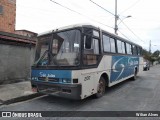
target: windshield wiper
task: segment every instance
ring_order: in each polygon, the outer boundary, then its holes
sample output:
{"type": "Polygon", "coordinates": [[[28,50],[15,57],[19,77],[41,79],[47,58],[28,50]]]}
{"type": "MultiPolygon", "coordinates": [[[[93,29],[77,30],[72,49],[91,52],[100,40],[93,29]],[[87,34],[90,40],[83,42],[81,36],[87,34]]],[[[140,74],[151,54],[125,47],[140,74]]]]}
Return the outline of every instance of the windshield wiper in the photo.
{"type": "Polygon", "coordinates": [[[48,52],[50,50],[46,50],[43,54],[43,55],[33,64],[37,66],[40,61],[43,60],[43,59],[48,52]]]}
{"type": "Polygon", "coordinates": [[[49,61],[51,61],[51,59],[49,59],[49,56],[52,57],[52,60],[55,65],[59,66],[59,65],[55,59],[54,56],[56,56],[56,53],[55,55],[52,53],[48,51],[50,50],[46,50],[43,54],[42,57],[39,58],[34,64],[34,65],[38,66],[38,64],[39,64],[41,60],[43,60],[46,54],[49,53],[48,57],[48,63],[51,63],[49,61]]]}

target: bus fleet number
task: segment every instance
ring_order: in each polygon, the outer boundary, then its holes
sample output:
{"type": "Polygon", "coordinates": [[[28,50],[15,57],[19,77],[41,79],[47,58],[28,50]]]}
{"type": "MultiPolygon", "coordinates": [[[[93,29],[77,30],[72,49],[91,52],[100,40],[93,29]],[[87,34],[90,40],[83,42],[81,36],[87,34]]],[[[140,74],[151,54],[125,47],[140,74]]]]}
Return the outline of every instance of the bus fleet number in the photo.
{"type": "Polygon", "coordinates": [[[86,76],[84,79],[84,81],[90,80],[90,76],[86,76]]]}

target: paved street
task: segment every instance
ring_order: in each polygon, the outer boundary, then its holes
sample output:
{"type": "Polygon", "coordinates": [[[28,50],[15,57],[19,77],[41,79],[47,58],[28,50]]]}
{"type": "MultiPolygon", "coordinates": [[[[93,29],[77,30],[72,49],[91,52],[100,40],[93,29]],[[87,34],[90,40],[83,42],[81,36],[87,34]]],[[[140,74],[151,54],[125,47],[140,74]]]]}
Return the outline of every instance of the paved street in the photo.
{"type": "MultiPolygon", "coordinates": [[[[160,69],[160,65],[158,65],[153,67],[148,71],[144,71],[141,75],[140,73],[136,81],[132,81],[128,80],[119,84],[108,89],[107,89],[106,93],[104,97],[97,99],[92,98],[94,97],[90,97],[84,100],[78,101],[69,100],[52,96],[44,96],[34,99],[23,102],[18,103],[0,107],[0,111],[53,111],[159,111],[160,109],[160,73],[159,75],[160,69]]],[[[136,118],[137,120],[156,120],[160,119],[160,118],[136,118]]],[[[83,118],[68,118],[68,120],[71,119],[91,119],[89,120],[96,119],[102,119],[102,118],[85,118],[81,117],[83,118]]],[[[134,120],[135,118],[118,118],[118,119],[127,120],[133,119],[134,120]]],[[[117,119],[117,118],[103,118],[104,119],[118,120],[117,119]]],[[[59,120],[63,119],[67,119],[65,118],[54,118],[59,120]]],[[[53,118],[47,118],[46,119],[48,120],[53,118]]]]}

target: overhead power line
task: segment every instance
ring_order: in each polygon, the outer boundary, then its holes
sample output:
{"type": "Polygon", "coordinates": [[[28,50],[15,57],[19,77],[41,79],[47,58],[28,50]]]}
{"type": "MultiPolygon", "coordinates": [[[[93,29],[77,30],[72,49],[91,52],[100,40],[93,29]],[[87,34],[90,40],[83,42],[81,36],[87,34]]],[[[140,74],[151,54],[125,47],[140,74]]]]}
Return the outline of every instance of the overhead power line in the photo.
{"type": "Polygon", "coordinates": [[[123,21],[123,19],[122,21],[119,17],[120,21],[124,24],[122,25],[126,25],[124,26],[136,37],[140,40],[145,43],[142,39],[133,32],[123,21]]]}
{"type": "Polygon", "coordinates": [[[128,37],[119,30],[118,30],[126,39],[131,41],[128,37]]]}
{"type": "Polygon", "coordinates": [[[115,16],[113,13],[101,6],[91,0],[89,1],[93,3],[102,9],[106,11],[114,16],[115,16]]]}
{"type": "MultiPolygon", "coordinates": [[[[78,14],[84,17],[96,22],[105,26],[110,27],[108,28],[113,28],[114,30],[114,27],[112,27],[108,25],[107,25],[95,20],[96,19],[93,19],[81,13],[74,10],[59,3],[53,0],[49,0],[52,2],[66,9],[68,9],[68,10],[78,14]]],[[[144,42],[141,38],[134,33],[123,21],[123,19],[122,21],[119,17],[120,20],[132,34],[136,37],[143,42],[144,42]]],[[[91,0],[90,1],[95,4],[101,8],[114,16],[115,16],[115,15],[101,6],[91,0]]],[[[129,38],[120,31],[118,30],[123,36],[129,40],[131,40],[129,38]]]]}
{"type": "Polygon", "coordinates": [[[139,0],[137,0],[137,1],[127,8],[121,12],[119,13],[121,14],[125,12],[133,7],[139,2],[141,1],[139,0]]]}
{"type": "Polygon", "coordinates": [[[70,9],[70,8],[63,5],[53,0],[49,0],[52,2],[62,7],[67,9],[80,15],[82,15],[82,14],[74,10],[70,9]]]}
{"type": "MultiPolygon", "coordinates": [[[[123,21],[123,20],[120,19],[119,16],[118,17],[122,23],[126,26],[129,31],[140,40],[143,42],[144,42],[141,38],[134,33],[123,21]]],[[[102,9],[106,11],[116,17],[118,16],[114,14],[101,6],[91,0],[90,1],[102,9]]],[[[126,11],[136,5],[140,0],[137,0],[136,2],[122,12],[121,13],[125,12],[126,11]]],[[[119,31],[124,37],[130,40],[128,37],[121,32],[119,31]]]]}
{"type": "Polygon", "coordinates": [[[107,27],[112,28],[114,28],[110,26],[102,23],[98,21],[87,16],[81,13],[69,8],[70,7],[67,7],[53,0],[49,0],[52,2],[66,9],[68,9],[68,10],[78,14],[86,18],[98,23],[107,27]]]}

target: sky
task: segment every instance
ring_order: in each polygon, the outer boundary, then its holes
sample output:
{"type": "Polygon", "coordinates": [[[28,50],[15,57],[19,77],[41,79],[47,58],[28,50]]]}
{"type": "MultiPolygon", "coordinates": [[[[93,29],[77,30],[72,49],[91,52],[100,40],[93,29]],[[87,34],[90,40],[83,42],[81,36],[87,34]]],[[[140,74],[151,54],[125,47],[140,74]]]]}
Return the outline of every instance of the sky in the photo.
{"type": "MultiPolygon", "coordinates": [[[[87,23],[92,24],[105,30],[109,32],[114,33],[115,15],[114,17],[115,11],[115,0],[57,0],[17,0],[16,7],[17,7],[16,12],[16,30],[24,29],[32,31],[37,33],[41,33],[50,30],[65,26],[76,24],[87,23]],[[103,9],[94,4],[94,2],[103,7],[103,9]],[[53,1],[54,1],[60,4],[55,4],[53,1]],[[69,8],[67,9],[61,6],[69,8]],[[61,4],[62,6],[58,5],[61,4]]],[[[160,6],[160,0],[117,0],[117,13],[119,17],[118,24],[118,35],[124,38],[141,45],[144,49],[149,50],[149,44],[151,39],[151,49],[153,53],[156,50],[160,50],[160,9],[159,4],[160,6]],[[127,16],[132,16],[128,18],[127,16]]]]}

